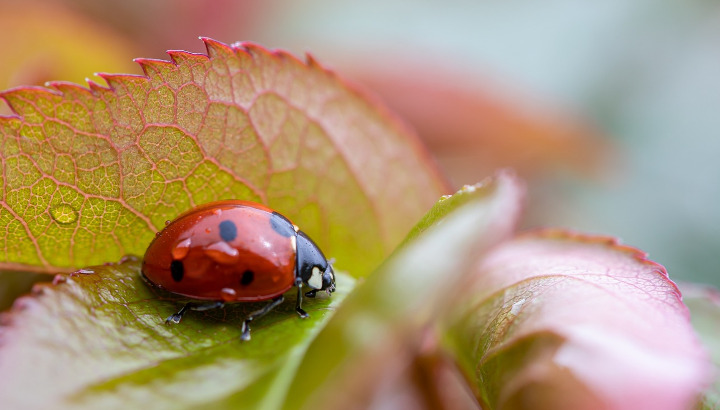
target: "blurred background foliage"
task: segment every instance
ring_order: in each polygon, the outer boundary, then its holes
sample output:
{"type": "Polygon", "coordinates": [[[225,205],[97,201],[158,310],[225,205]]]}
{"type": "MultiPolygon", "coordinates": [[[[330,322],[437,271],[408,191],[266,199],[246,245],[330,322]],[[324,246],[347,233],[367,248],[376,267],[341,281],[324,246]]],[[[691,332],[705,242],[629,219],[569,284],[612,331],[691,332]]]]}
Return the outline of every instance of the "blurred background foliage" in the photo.
{"type": "Polygon", "coordinates": [[[200,34],[228,43],[248,39],[271,48],[284,48],[298,55],[308,52],[342,75],[366,86],[417,130],[455,186],[478,181],[499,167],[514,167],[529,183],[531,197],[524,226],[560,226],[615,236],[650,253],[651,258],[667,266],[673,279],[720,284],[720,137],[720,50],[720,1],[705,0],[610,0],[590,3],[577,0],[488,0],[484,1],[320,0],[216,0],[208,3],[191,0],[124,1],[72,0],[23,1],[0,0],[0,89],[55,80],[82,82],[94,72],[141,72],[132,57],[166,58],[166,48],[204,52],[200,34]]]}

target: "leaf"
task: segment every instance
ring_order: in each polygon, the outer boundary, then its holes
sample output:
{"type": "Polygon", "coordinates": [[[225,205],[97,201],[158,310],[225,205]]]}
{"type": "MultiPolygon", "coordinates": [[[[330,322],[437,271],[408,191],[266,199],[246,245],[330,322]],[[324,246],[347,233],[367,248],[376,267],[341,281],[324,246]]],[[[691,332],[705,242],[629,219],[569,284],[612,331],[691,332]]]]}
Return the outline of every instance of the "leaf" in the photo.
{"type": "Polygon", "coordinates": [[[709,286],[686,283],[679,283],[683,296],[683,300],[691,312],[691,318],[694,329],[698,332],[699,336],[705,347],[709,350],[714,370],[714,382],[705,392],[702,404],[702,409],[720,409],[720,335],[718,331],[720,327],[720,291],[709,286]]]}
{"type": "MultiPolygon", "coordinates": [[[[445,195],[426,213],[407,235],[404,244],[417,238],[422,232],[435,225],[441,223],[442,219],[454,210],[471,201],[476,200],[478,195],[487,195],[489,190],[492,190],[495,185],[512,184],[516,185],[515,190],[517,191],[512,198],[514,202],[508,203],[507,211],[509,215],[513,217],[511,220],[519,214],[524,197],[525,188],[521,181],[516,179],[513,171],[508,169],[496,172],[496,175],[492,178],[486,178],[483,182],[473,185],[465,185],[453,195],[445,195]]],[[[500,222],[505,222],[506,218],[499,218],[500,222]]]]}
{"type": "Polygon", "coordinates": [[[3,315],[0,330],[0,400],[5,408],[121,408],[143,407],[152,402],[152,408],[190,408],[230,397],[248,407],[284,392],[305,350],[353,286],[352,277],[338,273],[336,292],[329,298],[321,296],[305,301],[304,306],[311,317],[305,320],[299,319],[294,310],[294,297],[254,323],[251,342],[240,342],[240,325],[244,317],[264,303],[235,304],[220,310],[188,313],[179,325],[164,325],[163,320],[182,305],[181,301],[143,283],[139,271],[140,261],[130,260],[120,264],[92,267],[71,275],[57,275],[55,284],[36,285],[32,295],[17,300],[12,311],[3,315]]]}
{"type": "Polygon", "coordinates": [[[422,344],[427,329],[451,307],[455,294],[463,284],[463,276],[472,260],[492,246],[510,237],[519,216],[522,188],[510,174],[504,173],[474,189],[461,191],[459,200],[446,199],[435,206],[445,210],[444,219],[434,212],[436,224],[396,253],[391,258],[354,290],[309,348],[298,370],[300,376],[294,379],[282,407],[288,409],[335,409],[352,402],[356,408],[370,408],[371,404],[380,402],[384,393],[392,392],[398,379],[397,375],[412,364],[423,349],[422,344]]]}
{"type": "Polygon", "coordinates": [[[167,221],[192,206],[218,199],[237,198],[259,201],[287,215],[320,244],[323,249],[354,276],[366,275],[399,243],[405,233],[446,187],[415,137],[388,114],[311,59],[305,64],[280,51],[271,52],[250,43],[228,46],[205,38],[209,56],[170,51],[172,62],[137,59],[147,76],[101,74],[110,88],[91,83],[89,89],[66,83],[51,83],[52,89],[24,87],[0,93],[19,117],[0,118],[0,157],[2,161],[0,219],[0,267],[46,271],[101,263],[128,254],[143,254],[154,233],[167,221]]]}
{"type": "Polygon", "coordinates": [[[460,303],[466,313],[456,326],[453,339],[467,372],[472,374],[483,408],[516,408],[532,403],[534,408],[560,409],[564,408],[669,409],[690,408],[708,381],[709,372],[707,358],[690,326],[687,308],[682,304],[679,291],[662,266],[648,260],[636,249],[619,245],[612,239],[547,230],[521,236],[496,248],[475,267],[476,282],[467,288],[474,304],[460,303]]]}

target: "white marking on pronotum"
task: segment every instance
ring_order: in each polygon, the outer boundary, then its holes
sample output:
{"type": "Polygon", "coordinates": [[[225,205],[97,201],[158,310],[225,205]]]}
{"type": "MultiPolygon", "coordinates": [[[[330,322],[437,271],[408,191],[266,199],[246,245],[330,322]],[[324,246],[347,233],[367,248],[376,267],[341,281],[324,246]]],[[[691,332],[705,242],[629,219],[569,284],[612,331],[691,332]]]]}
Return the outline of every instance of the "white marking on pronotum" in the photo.
{"type": "Polygon", "coordinates": [[[296,233],[300,232],[299,231],[299,227],[298,226],[293,224],[293,228],[296,233]]]}
{"type": "Polygon", "coordinates": [[[291,239],[291,246],[293,250],[293,252],[297,252],[297,239],[295,236],[291,236],[290,241],[291,239]]]}
{"type": "Polygon", "coordinates": [[[317,267],[313,267],[311,276],[307,283],[311,288],[316,289],[321,289],[322,287],[322,275],[319,268],[316,266],[317,267]]]}

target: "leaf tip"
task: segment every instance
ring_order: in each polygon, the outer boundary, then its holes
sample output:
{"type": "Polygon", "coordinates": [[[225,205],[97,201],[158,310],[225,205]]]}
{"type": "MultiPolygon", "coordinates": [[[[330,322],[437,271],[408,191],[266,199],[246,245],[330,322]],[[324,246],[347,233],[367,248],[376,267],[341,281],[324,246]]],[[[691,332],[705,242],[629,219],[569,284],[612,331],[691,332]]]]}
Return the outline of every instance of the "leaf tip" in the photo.
{"type": "Polygon", "coordinates": [[[128,74],[124,74],[108,73],[100,72],[94,74],[94,75],[103,79],[108,84],[108,88],[114,91],[125,88],[128,82],[132,80],[145,80],[149,79],[144,75],[128,74]]]}
{"type": "MultiPolygon", "coordinates": [[[[55,90],[63,95],[70,94],[79,94],[77,93],[87,94],[91,93],[91,90],[78,84],[70,82],[64,81],[48,81],[43,85],[52,91],[55,90]]],[[[86,81],[90,81],[87,78],[86,81]]]]}
{"type": "Polygon", "coordinates": [[[311,53],[307,52],[305,55],[306,63],[309,67],[314,68],[322,68],[321,64],[318,61],[311,53]]]}
{"type": "Polygon", "coordinates": [[[21,100],[27,100],[32,95],[47,98],[54,96],[58,96],[63,95],[57,90],[40,86],[18,86],[0,92],[0,99],[4,100],[6,104],[9,108],[12,114],[8,116],[0,116],[0,118],[22,118],[23,113],[21,100]]]}
{"type": "Polygon", "coordinates": [[[174,65],[178,66],[182,64],[190,64],[194,61],[200,63],[202,63],[210,57],[206,54],[200,53],[196,53],[183,50],[167,50],[166,52],[170,57],[171,61],[174,65]]]}
{"type": "Polygon", "coordinates": [[[108,88],[104,87],[93,80],[89,78],[85,78],[86,83],[88,84],[88,88],[94,93],[96,93],[101,90],[107,89],[108,88]]]}
{"type": "Polygon", "coordinates": [[[244,52],[245,54],[254,59],[258,58],[267,57],[271,57],[274,53],[270,51],[264,47],[256,43],[247,41],[238,42],[233,45],[233,50],[244,52]]]}
{"type": "Polygon", "coordinates": [[[199,39],[203,42],[205,46],[207,51],[207,55],[211,58],[221,54],[228,54],[232,53],[232,47],[226,44],[208,37],[200,36],[199,39]]]}
{"type": "Polygon", "coordinates": [[[165,60],[156,59],[148,58],[136,58],[132,60],[137,63],[141,68],[145,76],[149,79],[151,79],[158,76],[158,73],[162,71],[164,67],[170,66],[174,66],[173,62],[165,60]]]}

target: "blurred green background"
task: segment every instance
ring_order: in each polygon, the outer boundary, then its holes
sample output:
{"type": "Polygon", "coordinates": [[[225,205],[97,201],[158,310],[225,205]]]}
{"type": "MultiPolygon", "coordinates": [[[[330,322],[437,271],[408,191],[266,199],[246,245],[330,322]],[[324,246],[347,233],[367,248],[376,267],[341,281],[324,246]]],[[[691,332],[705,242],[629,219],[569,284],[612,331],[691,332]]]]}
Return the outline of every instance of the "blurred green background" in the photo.
{"type": "Polygon", "coordinates": [[[96,72],[141,72],[132,57],[166,58],[166,48],[205,52],[198,36],[208,36],[227,43],[249,40],[271,48],[285,48],[299,56],[308,51],[326,65],[370,89],[414,126],[455,185],[477,182],[497,167],[512,166],[529,182],[530,193],[525,226],[559,226],[617,237],[650,253],[650,258],[667,266],[673,279],[720,284],[720,48],[720,2],[708,0],[608,0],[601,2],[554,0],[431,1],[367,0],[363,2],[330,0],[213,1],[175,0],[113,2],[93,0],[19,1],[0,0],[0,89],[52,80],[82,81],[96,72]]]}

